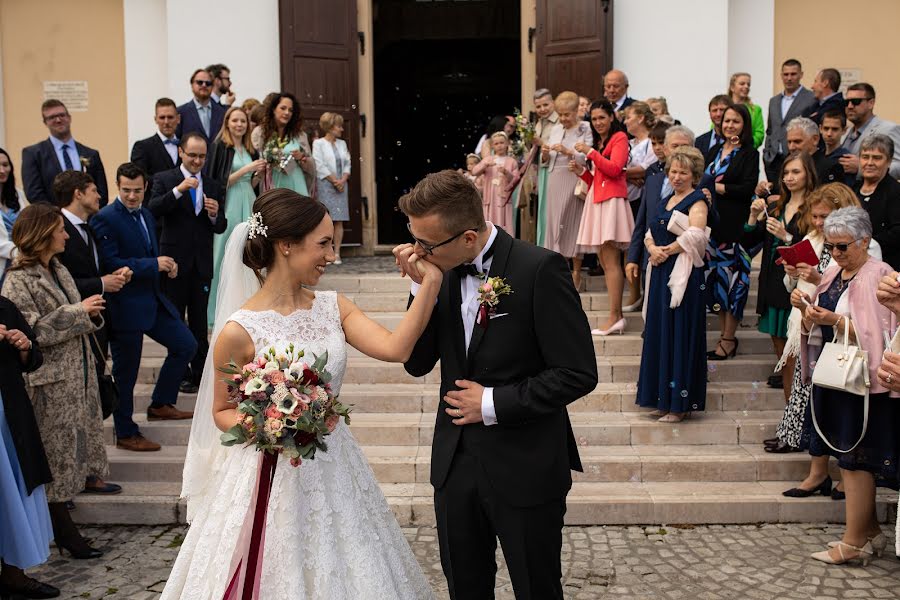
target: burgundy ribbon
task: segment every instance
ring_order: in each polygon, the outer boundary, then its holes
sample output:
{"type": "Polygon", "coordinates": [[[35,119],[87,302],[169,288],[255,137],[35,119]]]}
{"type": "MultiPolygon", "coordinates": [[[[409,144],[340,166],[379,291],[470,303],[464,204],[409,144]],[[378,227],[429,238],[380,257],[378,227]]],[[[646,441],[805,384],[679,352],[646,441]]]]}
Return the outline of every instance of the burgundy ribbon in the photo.
{"type": "Polygon", "coordinates": [[[484,329],[487,329],[488,324],[489,320],[489,308],[487,303],[482,303],[479,308],[477,319],[478,324],[484,329]]]}
{"type": "Polygon", "coordinates": [[[265,527],[267,512],[278,456],[264,451],[260,460],[252,498],[232,557],[231,576],[222,600],[258,600],[259,593],[263,551],[265,539],[265,527]]]}

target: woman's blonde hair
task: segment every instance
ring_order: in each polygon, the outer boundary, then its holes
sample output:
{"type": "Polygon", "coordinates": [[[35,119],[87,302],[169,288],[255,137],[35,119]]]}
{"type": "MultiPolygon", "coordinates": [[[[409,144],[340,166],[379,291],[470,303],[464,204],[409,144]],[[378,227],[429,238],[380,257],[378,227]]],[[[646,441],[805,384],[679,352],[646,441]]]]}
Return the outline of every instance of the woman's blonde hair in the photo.
{"type": "Polygon", "coordinates": [[[496,138],[501,138],[508,142],[509,142],[509,136],[503,131],[498,131],[493,133],[490,137],[491,141],[492,141],[496,138]]]}
{"type": "Polygon", "coordinates": [[[625,108],[626,113],[630,111],[642,117],[645,127],[649,130],[656,124],[657,120],[656,116],[648,103],[641,101],[636,101],[625,108]]]}
{"type": "Polygon", "coordinates": [[[646,103],[651,106],[651,110],[654,104],[660,105],[662,109],[662,114],[666,115],[670,114],[669,111],[666,98],[661,96],[659,97],[652,97],[647,99],[646,103]]]}
{"type": "Polygon", "coordinates": [[[807,231],[813,231],[812,216],[812,209],[819,204],[823,204],[829,207],[832,211],[852,206],[860,207],[861,204],[856,194],[849,187],[842,183],[836,182],[822,185],[817,188],[808,196],[807,203],[808,209],[807,214],[808,222],[806,226],[807,231]]]}
{"type": "Polygon", "coordinates": [[[53,234],[60,224],[63,216],[59,207],[43,202],[39,202],[28,205],[19,213],[12,230],[11,239],[17,250],[17,254],[9,270],[14,270],[29,267],[40,263],[41,254],[51,246],[53,234]]]}
{"type": "Polygon", "coordinates": [[[561,106],[573,111],[577,111],[579,103],[579,97],[576,93],[569,91],[565,91],[557,95],[554,101],[554,104],[557,112],[561,112],[561,106]]]}
{"type": "Polygon", "coordinates": [[[336,126],[345,124],[343,116],[338,113],[330,112],[325,112],[320,116],[318,124],[323,136],[327,134],[336,126]]]}
{"type": "Polygon", "coordinates": [[[673,165],[677,164],[690,170],[692,177],[693,184],[696,185],[700,180],[703,174],[705,165],[704,157],[700,150],[692,146],[683,146],[675,149],[667,159],[665,169],[667,174],[673,165]]]}
{"type": "Polygon", "coordinates": [[[249,153],[255,152],[251,139],[250,121],[250,117],[247,111],[240,106],[232,106],[226,112],[223,118],[223,125],[218,137],[228,147],[234,147],[240,145],[249,153]],[[243,135],[241,140],[235,141],[228,127],[230,118],[236,112],[241,112],[247,121],[247,128],[243,135]]]}

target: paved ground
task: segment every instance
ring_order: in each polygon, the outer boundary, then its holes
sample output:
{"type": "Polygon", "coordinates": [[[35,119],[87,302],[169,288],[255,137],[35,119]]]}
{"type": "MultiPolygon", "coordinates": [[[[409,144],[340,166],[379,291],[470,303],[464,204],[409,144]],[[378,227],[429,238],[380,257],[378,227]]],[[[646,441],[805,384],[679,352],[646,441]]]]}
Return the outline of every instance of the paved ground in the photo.
{"type": "MultiPolygon", "coordinates": [[[[565,530],[563,564],[566,598],[578,600],[644,599],[727,600],[766,600],[809,599],[824,600],[900,598],[900,562],[893,557],[893,534],[887,555],[864,568],[827,566],[808,558],[809,553],[822,549],[828,541],[839,538],[842,530],[838,525],[761,525],[749,526],[663,527],[570,527],[565,530]]],[[[86,532],[107,555],[96,561],[76,561],[55,555],[49,563],[31,574],[63,588],[63,598],[151,600],[159,597],[185,531],[184,527],[129,527],[86,528],[86,532]]],[[[429,577],[439,599],[447,599],[446,587],[440,569],[434,528],[412,528],[405,531],[415,553],[429,577]]],[[[497,600],[514,600],[505,567],[498,574],[497,600]]]]}
{"type": "Polygon", "coordinates": [[[353,274],[354,275],[367,275],[387,273],[396,273],[400,276],[392,256],[384,255],[385,256],[358,257],[342,258],[342,265],[328,265],[327,270],[329,275],[353,274]]]}

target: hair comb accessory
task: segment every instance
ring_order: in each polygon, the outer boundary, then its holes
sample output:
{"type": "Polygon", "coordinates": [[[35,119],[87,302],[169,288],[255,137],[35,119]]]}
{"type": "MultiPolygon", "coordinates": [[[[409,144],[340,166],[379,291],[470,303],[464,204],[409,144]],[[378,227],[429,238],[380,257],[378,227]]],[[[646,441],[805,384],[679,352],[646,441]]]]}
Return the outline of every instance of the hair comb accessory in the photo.
{"type": "Polygon", "coordinates": [[[249,225],[248,238],[253,239],[258,236],[267,237],[267,233],[268,227],[263,224],[261,213],[257,212],[252,213],[248,221],[249,225]]]}

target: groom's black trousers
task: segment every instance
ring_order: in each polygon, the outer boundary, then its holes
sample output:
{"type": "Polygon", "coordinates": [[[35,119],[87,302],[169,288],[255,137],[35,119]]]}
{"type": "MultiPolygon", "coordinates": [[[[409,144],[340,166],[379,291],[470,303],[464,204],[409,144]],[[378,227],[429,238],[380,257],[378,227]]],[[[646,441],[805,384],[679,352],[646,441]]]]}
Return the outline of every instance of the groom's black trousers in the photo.
{"type": "Polygon", "coordinates": [[[444,486],[435,491],[435,504],[442,568],[449,585],[451,600],[490,600],[494,598],[496,567],[496,542],[499,538],[517,600],[563,600],[561,581],[561,553],[563,520],[566,509],[565,497],[534,507],[516,507],[503,502],[494,492],[478,457],[465,447],[462,435],[444,486]]]}

